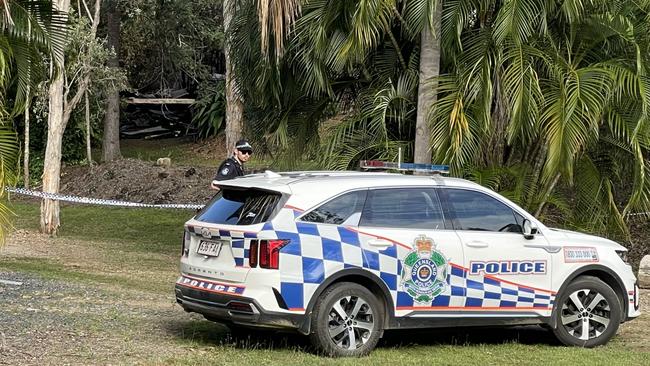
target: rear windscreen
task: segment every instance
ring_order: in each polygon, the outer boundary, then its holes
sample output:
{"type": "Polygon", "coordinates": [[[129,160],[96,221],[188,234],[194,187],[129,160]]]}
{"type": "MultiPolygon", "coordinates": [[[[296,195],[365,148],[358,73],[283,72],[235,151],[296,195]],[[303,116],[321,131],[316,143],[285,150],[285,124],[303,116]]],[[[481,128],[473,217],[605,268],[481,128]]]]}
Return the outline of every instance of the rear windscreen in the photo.
{"type": "Polygon", "coordinates": [[[268,221],[278,204],[282,196],[278,193],[252,189],[239,190],[226,188],[221,190],[199,213],[195,219],[204,222],[217,224],[248,225],[256,224],[268,221]]]}

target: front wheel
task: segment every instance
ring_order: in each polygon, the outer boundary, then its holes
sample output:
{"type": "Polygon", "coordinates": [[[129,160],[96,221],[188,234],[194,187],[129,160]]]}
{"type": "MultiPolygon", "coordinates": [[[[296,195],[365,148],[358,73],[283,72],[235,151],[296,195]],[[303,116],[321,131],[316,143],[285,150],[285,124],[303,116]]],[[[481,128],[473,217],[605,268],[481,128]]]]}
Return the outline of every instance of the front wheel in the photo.
{"type": "Polygon", "coordinates": [[[357,357],[369,354],[376,346],[383,330],[384,312],[380,302],[368,289],[355,283],[344,282],[336,284],[324,291],[319,298],[312,314],[312,332],[310,336],[311,342],[319,352],[332,357],[357,357]]]}
{"type": "Polygon", "coordinates": [[[561,342],[567,345],[591,348],[605,344],[615,335],[622,318],[622,307],[616,294],[611,287],[596,277],[585,276],[579,278],[568,285],[558,299],[555,314],[557,325],[553,332],[561,342]]]}

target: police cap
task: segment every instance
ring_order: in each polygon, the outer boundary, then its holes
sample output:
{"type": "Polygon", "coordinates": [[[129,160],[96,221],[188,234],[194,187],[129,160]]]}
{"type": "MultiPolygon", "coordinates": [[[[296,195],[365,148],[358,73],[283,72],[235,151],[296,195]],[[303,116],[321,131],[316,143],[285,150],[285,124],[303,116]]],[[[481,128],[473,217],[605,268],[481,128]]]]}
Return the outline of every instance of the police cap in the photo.
{"type": "Polygon", "coordinates": [[[243,151],[247,151],[251,152],[253,151],[252,147],[247,140],[243,139],[237,141],[236,146],[235,146],[237,150],[243,151]]]}

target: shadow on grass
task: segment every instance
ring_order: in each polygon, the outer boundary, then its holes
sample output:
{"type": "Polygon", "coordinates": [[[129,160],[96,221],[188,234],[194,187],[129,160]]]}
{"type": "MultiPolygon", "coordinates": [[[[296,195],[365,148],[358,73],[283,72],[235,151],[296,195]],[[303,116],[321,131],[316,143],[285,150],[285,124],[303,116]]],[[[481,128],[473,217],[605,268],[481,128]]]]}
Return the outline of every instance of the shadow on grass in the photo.
{"type": "Polygon", "coordinates": [[[225,325],[206,320],[193,320],[191,321],[174,321],[167,324],[167,331],[177,338],[182,342],[187,342],[197,344],[203,346],[228,346],[240,349],[267,349],[278,350],[291,349],[305,351],[309,351],[309,342],[308,338],[297,333],[285,332],[271,330],[236,327],[231,328],[225,325]]]}
{"type": "Polygon", "coordinates": [[[404,330],[395,330],[387,331],[377,347],[397,347],[427,345],[457,345],[468,346],[485,344],[487,345],[510,344],[515,343],[527,345],[547,345],[556,346],[560,344],[551,331],[539,326],[532,325],[530,326],[502,327],[468,327],[446,328],[426,329],[404,330]]]}
{"type": "MultiPolygon", "coordinates": [[[[378,344],[378,348],[396,348],[420,346],[450,345],[467,346],[508,344],[541,345],[560,346],[552,332],[539,326],[518,326],[516,327],[473,327],[406,330],[395,330],[385,331],[384,336],[378,344]]],[[[193,320],[168,323],[167,331],[183,342],[190,342],[205,346],[228,346],[243,349],[261,349],[284,350],[289,349],[307,352],[313,352],[308,337],[295,333],[243,328],[235,328],[231,329],[225,325],[205,320],[193,320]]]]}

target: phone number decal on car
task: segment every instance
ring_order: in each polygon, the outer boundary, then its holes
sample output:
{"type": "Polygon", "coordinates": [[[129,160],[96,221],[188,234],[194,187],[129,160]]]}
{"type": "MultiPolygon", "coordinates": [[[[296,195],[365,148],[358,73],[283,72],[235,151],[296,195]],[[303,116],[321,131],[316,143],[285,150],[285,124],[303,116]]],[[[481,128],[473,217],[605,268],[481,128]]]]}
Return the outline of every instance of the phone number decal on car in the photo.
{"type": "Polygon", "coordinates": [[[593,247],[564,247],[564,257],[565,263],[574,263],[595,262],[599,261],[597,249],[593,247]]]}

